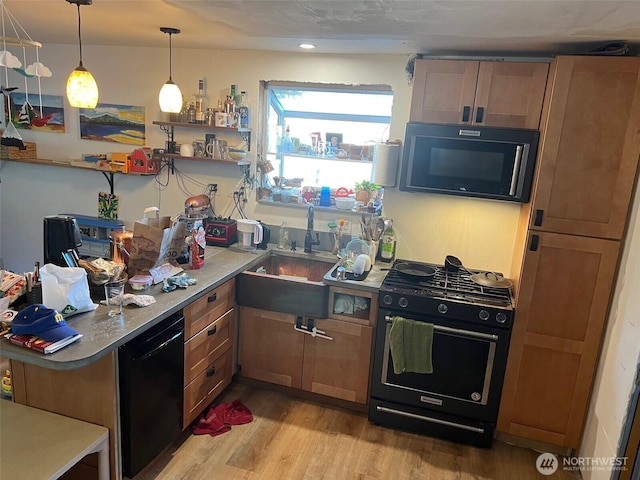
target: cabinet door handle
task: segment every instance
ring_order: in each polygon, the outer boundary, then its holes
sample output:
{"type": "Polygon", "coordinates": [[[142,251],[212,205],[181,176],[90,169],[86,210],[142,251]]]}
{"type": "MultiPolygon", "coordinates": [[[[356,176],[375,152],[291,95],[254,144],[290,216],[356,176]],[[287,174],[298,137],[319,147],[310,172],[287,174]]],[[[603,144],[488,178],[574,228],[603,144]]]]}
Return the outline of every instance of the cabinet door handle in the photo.
{"type": "Polygon", "coordinates": [[[476,116],[475,123],[482,123],[483,121],[484,111],[484,107],[478,107],[476,111],[476,116]]]}
{"type": "Polygon", "coordinates": [[[217,331],[217,325],[214,325],[213,328],[208,331],[208,336],[214,335],[217,331]]]}
{"type": "Polygon", "coordinates": [[[212,366],[211,368],[207,370],[206,375],[207,377],[211,377],[211,376],[215,375],[215,366],[212,366]]]}
{"type": "Polygon", "coordinates": [[[531,250],[529,251],[537,251],[538,247],[539,240],[539,236],[537,235],[532,235],[531,241],[529,249],[531,250]]]}
{"type": "Polygon", "coordinates": [[[333,340],[333,338],[325,334],[327,333],[314,327],[312,330],[308,330],[305,328],[300,328],[295,325],[293,326],[294,330],[295,330],[302,333],[310,335],[315,338],[316,337],[325,339],[329,340],[333,340]]]}
{"type": "Polygon", "coordinates": [[[209,296],[207,300],[209,304],[210,303],[215,302],[217,299],[217,292],[215,292],[210,296],[209,296]]]}
{"type": "Polygon", "coordinates": [[[470,106],[464,106],[463,109],[462,118],[462,122],[468,122],[470,117],[471,110],[470,106]]]}
{"type": "Polygon", "coordinates": [[[537,226],[541,226],[542,224],[543,219],[544,211],[540,209],[537,209],[536,212],[534,221],[534,225],[537,226]]]}

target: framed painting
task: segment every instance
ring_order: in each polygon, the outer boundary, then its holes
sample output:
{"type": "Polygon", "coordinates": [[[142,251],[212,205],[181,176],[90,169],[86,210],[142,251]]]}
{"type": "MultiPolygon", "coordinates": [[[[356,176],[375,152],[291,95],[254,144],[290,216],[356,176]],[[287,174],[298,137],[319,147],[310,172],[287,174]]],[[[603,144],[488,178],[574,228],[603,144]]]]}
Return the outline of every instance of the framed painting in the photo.
{"type": "Polygon", "coordinates": [[[18,92],[13,92],[6,98],[4,98],[5,108],[5,126],[9,117],[17,129],[26,129],[57,133],[65,133],[64,112],[64,104],[62,96],[38,94],[38,93],[27,94],[18,92]]]}
{"type": "Polygon", "coordinates": [[[145,145],[145,109],[141,106],[130,106],[111,104],[98,104],[94,109],[79,108],[80,130],[80,135],[82,139],[137,145],[145,145]]]}

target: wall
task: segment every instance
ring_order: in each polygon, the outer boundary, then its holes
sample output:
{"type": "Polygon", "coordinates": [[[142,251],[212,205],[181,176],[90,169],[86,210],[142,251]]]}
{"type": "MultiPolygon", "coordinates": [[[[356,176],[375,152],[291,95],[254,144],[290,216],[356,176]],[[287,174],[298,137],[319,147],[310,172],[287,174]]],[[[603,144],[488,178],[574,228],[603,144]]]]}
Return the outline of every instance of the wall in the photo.
{"type": "MultiPolygon", "coordinates": [[[[403,138],[411,91],[404,68],[407,58],[401,55],[333,56],[313,53],[291,54],[256,52],[190,50],[173,48],[173,77],[187,99],[196,92],[198,79],[205,77],[209,100],[223,98],[232,82],[248,92],[252,113],[252,151],[248,157],[255,164],[255,150],[260,140],[255,128],[259,80],[283,80],[354,84],[384,84],[393,86],[394,100],[390,138],[403,138]]],[[[406,258],[442,263],[446,254],[458,255],[467,266],[508,272],[510,268],[515,228],[519,207],[493,201],[420,194],[401,193],[396,188],[386,188],[384,216],[393,218],[398,235],[398,256],[406,258]]],[[[42,217],[62,212],[97,215],[97,193],[109,189],[101,173],[74,169],[3,162],[0,171],[3,186],[0,197],[0,256],[4,258],[5,267],[20,272],[32,268],[34,261],[42,256],[42,217]]],[[[84,46],[84,64],[94,75],[100,87],[100,102],[146,106],[146,142],[153,147],[164,147],[165,135],[151,121],[162,119],[157,103],[157,92],[168,77],[168,54],[167,49],[84,46]]],[[[120,196],[120,218],[128,222],[139,218],[145,206],[158,205],[165,216],[183,212],[184,199],[189,195],[203,193],[202,184],[219,183],[219,192],[216,198],[216,211],[223,212],[241,175],[240,169],[233,165],[184,161],[176,161],[177,168],[194,181],[186,181],[188,193],[179,188],[176,176],[162,177],[163,186],[155,182],[153,177],[115,175],[115,193],[120,196]]],[[[79,139],[77,110],[67,106],[65,112],[66,134],[23,131],[23,139],[37,142],[39,156],[43,158],[79,158],[81,154],[132,150],[132,146],[79,139]]],[[[54,71],[54,77],[42,80],[44,94],[64,95],[66,76],[77,64],[77,47],[45,44],[39,58],[54,71]]],[[[252,199],[246,207],[247,216],[278,226],[285,217],[291,227],[306,228],[306,210],[258,205],[252,199]]],[[[336,214],[317,211],[315,229],[327,232],[327,222],[336,219],[336,214]]],[[[182,130],[175,135],[178,142],[204,136],[201,131],[189,132],[182,130]]],[[[228,137],[230,145],[237,145],[240,138],[228,137]]],[[[358,216],[351,218],[357,224],[358,216]]]]}
{"type": "MultiPolygon", "coordinates": [[[[628,410],[628,405],[634,386],[635,377],[640,361],[640,323],[637,318],[640,307],[640,233],[640,183],[635,194],[635,202],[631,216],[605,338],[599,364],[584,435],[580,455],[592,457],[615,457],[618,453],[620,438],[628,410]]],[[[611,471],[582,471],[584,480],[602,480],[611,478],[611,471]]]]}

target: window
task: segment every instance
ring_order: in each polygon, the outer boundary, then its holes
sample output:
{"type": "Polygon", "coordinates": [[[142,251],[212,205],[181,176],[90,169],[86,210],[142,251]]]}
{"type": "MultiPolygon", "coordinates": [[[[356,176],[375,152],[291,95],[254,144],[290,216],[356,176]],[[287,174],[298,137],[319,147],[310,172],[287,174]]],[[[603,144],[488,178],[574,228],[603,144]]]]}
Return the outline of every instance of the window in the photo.
{"type": "Polygon", "coordinates": [[[328,85],[287,82],[264,82],[261,91],[266,113],[263,123],[264,130],[262,136],[265,140],[261,147],[261,188],[259,194],[259,201],[291,203],[319,202],[321,187],[330,187],[333,196],[338,188],[353,189],[356,182],[371,181],[374,169],[374,147],[376,143],[388,140],[393,98],[391,88],[387,86],[362,86],[328,85]]]}

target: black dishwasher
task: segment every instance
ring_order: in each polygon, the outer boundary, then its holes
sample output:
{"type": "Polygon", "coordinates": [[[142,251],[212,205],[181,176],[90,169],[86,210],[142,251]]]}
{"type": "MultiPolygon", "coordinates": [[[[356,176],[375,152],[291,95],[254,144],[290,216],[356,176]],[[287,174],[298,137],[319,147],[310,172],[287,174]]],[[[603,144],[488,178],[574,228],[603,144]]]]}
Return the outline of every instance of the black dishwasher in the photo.
{"type": "Polygon", "coordinates": [[[119,350],[119,375],[121,418],[122,459],[123,473],[130,478],[134,477],[178,436],[182,429],[184,344],[184,317],[181,311],[164,320],[160,323],[124,345],[119,350]]]}

